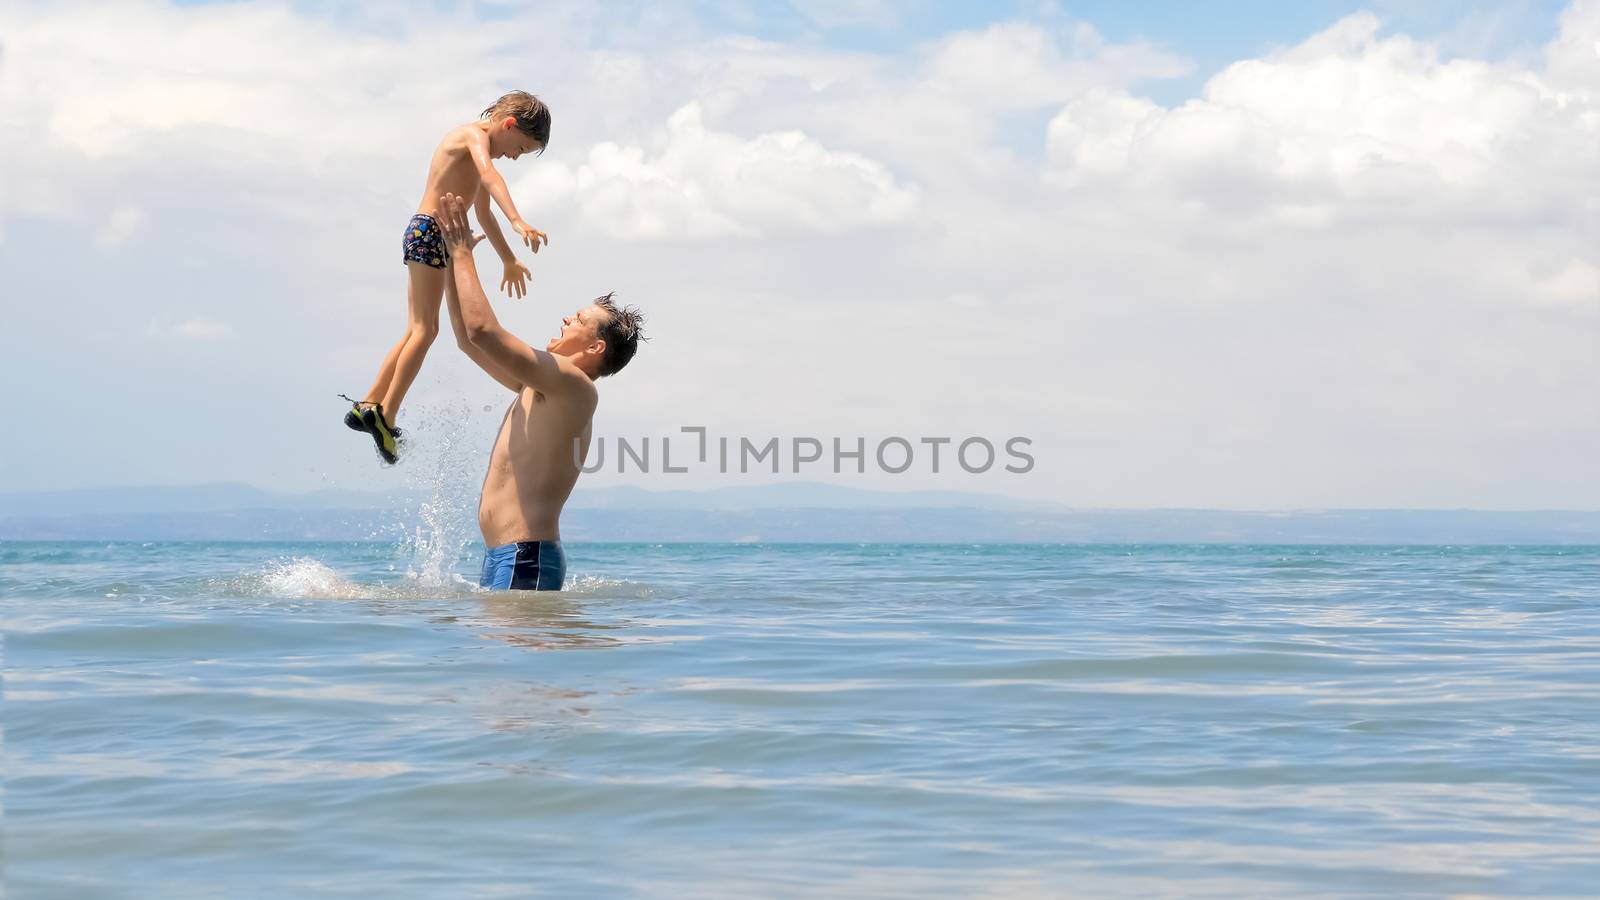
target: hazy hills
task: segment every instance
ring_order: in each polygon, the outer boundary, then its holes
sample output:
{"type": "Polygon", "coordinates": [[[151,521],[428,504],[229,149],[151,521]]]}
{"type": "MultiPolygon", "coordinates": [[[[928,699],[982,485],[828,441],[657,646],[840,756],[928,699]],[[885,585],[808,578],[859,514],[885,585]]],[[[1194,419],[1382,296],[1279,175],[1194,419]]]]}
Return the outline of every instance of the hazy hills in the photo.
{"type": "MultiPolygon", "coordinates": [[[[1189,509],[1089,510],[973,493],[924,491],[893,492],[802,482],[761,485],[741,485],[703,491],[654,491],[632,486],[578,489],[562,521],[566,540],[640,542],[842,542],[1259,543],[1600,544],[1600,511],[1360,510],[1238,511],[1189,509]]],[[[475,514],[475,497],[443,500],[417,492],[372,493],[334,488],[292,495],[241,484],[105,488],[62,491],[0,493],[0,540],[386,540],[413,523],[426,503],[456,525],[469,528],[475,514]]]]}

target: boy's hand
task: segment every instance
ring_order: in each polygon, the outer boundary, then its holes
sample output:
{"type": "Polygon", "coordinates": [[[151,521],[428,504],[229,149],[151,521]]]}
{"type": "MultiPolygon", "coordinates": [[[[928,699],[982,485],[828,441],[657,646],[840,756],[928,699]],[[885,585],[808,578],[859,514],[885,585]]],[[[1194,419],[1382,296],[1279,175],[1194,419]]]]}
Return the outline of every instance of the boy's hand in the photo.
{"type": "Polygon", "coordinates": [[[519,262],[514,259],[505,263],[503,277],[499,287],[511,298],[520,299],[526,296],[526,283],[531,277],[531,271],[519,262]]]}
{"type": "Polygon", "coordinates": [[[466,202],[452,193],[440,198],[438,222],[446,245],[453,257],[459,249],[469,255],[478,242],[484,239],[484,234],[473,234],[466,216],[466,202]]]}
{"type": "Polygon", "coordinates": [[[518,219],[510,223],[513,229],[525,242],[534,253],[538,252],[542,243],[548,246],[548,238],[546,234],[534,228],[523,220],[518,219]]]}

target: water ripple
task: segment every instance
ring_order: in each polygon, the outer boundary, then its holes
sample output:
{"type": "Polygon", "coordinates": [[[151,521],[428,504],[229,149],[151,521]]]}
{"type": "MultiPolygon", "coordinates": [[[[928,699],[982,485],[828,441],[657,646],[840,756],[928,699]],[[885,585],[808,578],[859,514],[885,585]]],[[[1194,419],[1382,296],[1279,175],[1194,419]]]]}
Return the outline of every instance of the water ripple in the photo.
{"type": "Polygon", "coordinates": [[[438,512],[419,532],[382,545],[0,545],[0,595],[5,597],[8,888],[17,896],[359,896],[525,896],[530,889],[575,896],[1120,896],[1587,895],[1600,872],[1600,548],[710,546],[573,545],[570,590],[536,597],[477,590],[471,546],[451,516],[464,476],[417,466],[438,512]]]}

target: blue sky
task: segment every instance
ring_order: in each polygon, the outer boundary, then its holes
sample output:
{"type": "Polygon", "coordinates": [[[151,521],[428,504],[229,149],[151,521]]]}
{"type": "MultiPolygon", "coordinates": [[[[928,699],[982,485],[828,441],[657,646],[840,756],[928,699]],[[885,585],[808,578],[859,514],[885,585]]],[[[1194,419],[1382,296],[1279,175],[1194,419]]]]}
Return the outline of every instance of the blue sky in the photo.
{"type": "MultiPolygon", "coordinates": [[[[729,435],[1032,435],[1041,464],[1025,481],[955,476],[845,479],[856,486],[990,491],[1088,506],[1359,506],[1600,507],[1589,460],[1600,454],[1595,347],[1600,340],[1600,253],[1592,222],[1600,83],[1600,1],[1155,4],[741,3],[598,5],[573,1],[537,4],[13,4],[2,11],[4,136],[12,156],[0,243],[13,268],[0,349],[1,413],[15,437],[0,449],[0,489],[237,480],[277,489],[407,486],[446,467],[478,467],[504,399],[442,339],[414,393],[413,428],[439,436],[414,466],[385,471],[337,423],[337,392],[359,392],[403,323],[403,277],[392,244],[415,203],[431,144],[509,86],[536,89],[556,110],[551,152],[506,169],[519,205],[552,237],[530,300],[499,307],[509,328],[540,344],[580,301],[615,288],[650,312],[654,339],[624,376],[605,384],[597,433],[658,436],[695,423],[729,435]]],[[[694,478],[657,487],[715,487],[718,478],[694,478]]]]}
{"type": "Polygon", "coordinates": [[[1200,3],[1165,0],[1131,3],[1114,0],[1083,0],[1079,2],[967,3],[947,1],[893,5],[882,18],[859,21],[830,21],[806,14],[806,4],[708,3],[695,6],[707,29],[746,33],[780,42],[813,41],[827,46],[879,53],[900,53],[955,30],[980,28],[1001,20],[1032,19],[1090,22],[1111,41],[1148,40],[1193,60],[1200,79],[1235,60],[1262,54],[1273,47],[1295,43],[1356,11],[1370,10],[1382,15],[1391,31],[1447,39],[1447,48],[1495,56],[1532,49],[1551,39],[1564,4],[1556,0],[1380,0],[1364,3],[1303,0],[1293,3],[1253,0],[1200,3]]]}
{"type": "MultiPolygon", "coordinates": [[[[1193,95],[1208,76],[1233,61],[1297,42],[1354,12],[1369,10],[1381,15],[1389,31],[1438,40],[1445,52],[1496,58],[1535,50],[1555,36],[1559,14],[1568,5],[1560,0],[1373,0],[1364,4],[1329,0],[1228,0],[1211,4],[1178,0],[974,3],[940,0],[871,3],[841,2],[796,3],[713,0],[706,2],[667,4],[641,2],[605,4],[606,18],[623,22],[649,16],[666,18],[706,34],[743,34],[775,42],[888,55],[906,54],[949,33],[1016,19],[1090,23],[1111,42],[1148,41],[1193,61],[1192,74],[1150,87],[1152,96],[1169,103],[1193,95]]],[[[391,28],[394,17],[367,3],[294,3],[301,10],[377,30],[391,28]]],[[[433,3],[432,9],[442,15],[468,15],[492,22],[517,14],[518,4],[433,3]]],[[[178,3],[182,6],[227,6],[207,1],[178,3]]]]}

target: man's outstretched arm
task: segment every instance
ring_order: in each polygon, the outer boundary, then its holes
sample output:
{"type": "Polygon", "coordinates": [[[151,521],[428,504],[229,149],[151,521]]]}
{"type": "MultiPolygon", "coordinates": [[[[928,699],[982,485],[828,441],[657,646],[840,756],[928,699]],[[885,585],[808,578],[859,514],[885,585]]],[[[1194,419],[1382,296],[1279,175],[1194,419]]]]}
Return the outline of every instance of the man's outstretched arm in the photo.
{"type": "Polygon", "coordinates": [[[464,338],[482,357],[469,351],[469,356],[498,379],[532,387],[546,394],[563,393],[589,381],[581,375],[563,371],[552,354],[530,347],[513,336],[500,325],[482,288],[471,252],[474,241],[466,216],[466,202],[455,194],[446,194],[439,203],[439,224],[450,253],[454,289],[445,291],[453,326],[458,328],[458,340],[464,338]]]}
{"type": "Polygon", "coordinates": [[[459,299],[453,270],[450,278],[446,278],[445,289],[448,312],[458,347],[476,364],[494,379],[513,392],[520,392],[523,386],[493,362],[468,339],[461,312],[459,299]]]}

